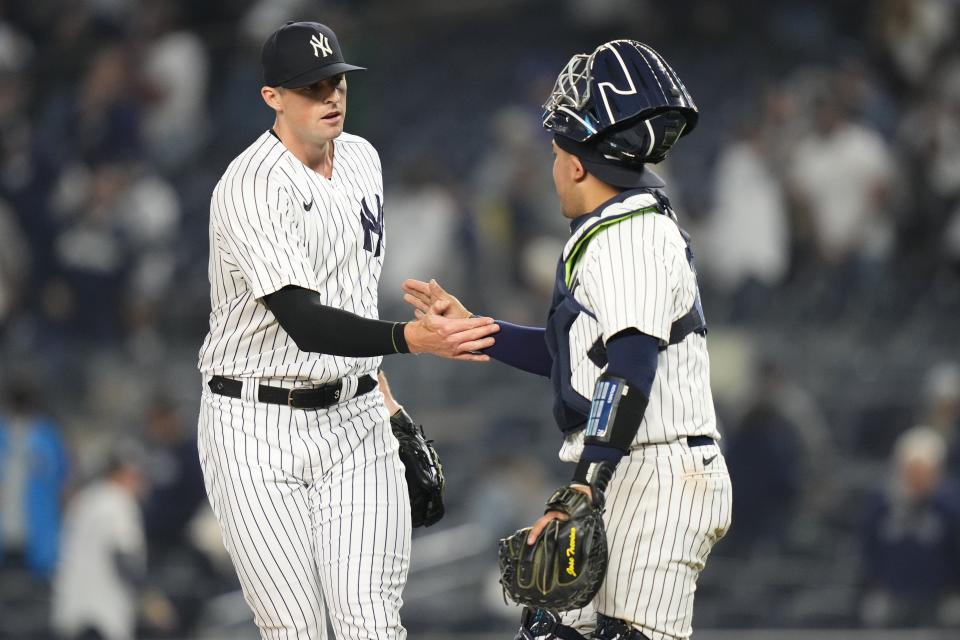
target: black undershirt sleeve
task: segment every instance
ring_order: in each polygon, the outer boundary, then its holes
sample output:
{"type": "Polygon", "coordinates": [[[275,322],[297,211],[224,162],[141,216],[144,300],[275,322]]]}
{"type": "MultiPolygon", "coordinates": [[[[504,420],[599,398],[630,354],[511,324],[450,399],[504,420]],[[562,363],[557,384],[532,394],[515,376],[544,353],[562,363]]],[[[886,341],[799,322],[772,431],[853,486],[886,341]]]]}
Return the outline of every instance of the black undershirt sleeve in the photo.
{"type": "Polygon", "coordinates": [[[370,357],[409,352],[403,333],[404,323],[365,318],[347,311],[324,305],[318,293],[301,287],[288,286],[263,298],[264,302],[300,350],[346,357],[370,357]]]}

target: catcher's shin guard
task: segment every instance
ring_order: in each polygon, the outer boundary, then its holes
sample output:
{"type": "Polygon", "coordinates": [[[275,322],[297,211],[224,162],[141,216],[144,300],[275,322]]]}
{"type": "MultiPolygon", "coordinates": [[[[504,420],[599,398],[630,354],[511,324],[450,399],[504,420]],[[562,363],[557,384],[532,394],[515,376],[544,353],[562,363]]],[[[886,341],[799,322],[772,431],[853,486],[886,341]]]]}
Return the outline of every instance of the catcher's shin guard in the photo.
{"type": "Polygon", "coordinates": [[[573,628],[562,624],[557,613],[544,609],[528,607],[524,607],[521,618],[521,626],[514,640],[588,640],[573,628]]]}
{"type": "Polygon", "coordinates": [[[646,635],[631,627],[624,621],[599,614],[597,614],[597,623],[595,631],[591,636],[591,640],[649,640],[646,635]]]}

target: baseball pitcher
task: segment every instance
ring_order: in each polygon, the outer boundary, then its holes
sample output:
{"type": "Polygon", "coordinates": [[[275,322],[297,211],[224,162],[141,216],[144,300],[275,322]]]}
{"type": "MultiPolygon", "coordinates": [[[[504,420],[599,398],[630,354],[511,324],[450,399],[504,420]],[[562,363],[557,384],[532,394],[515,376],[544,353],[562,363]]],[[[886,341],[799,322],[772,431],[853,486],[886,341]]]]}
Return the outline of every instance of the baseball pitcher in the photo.
{"type": "Polygon", "coordinates": [[[270,35],[262,49],[263,100],[275,114],[275,124],[228,165],[211,198],[209,276],[211,287],[210,329],[198,357],[204,380],[198,439],[206,489],[245,595],[263,639],[325,638],[328,612],[338,639],[401,640],[407,636],[398,616],[409,563],[411,526],[433,524],[443,513],[443,477],[436,454],[391,395],[379,367],[383,355],[421,351],[463,360],[486,360],[472,352],[491,346],[496,326],[490,318],[452,319],[429,314],[412,323],[379,321],[376,290],[386,247],[380,156],[368,141],[342,131],[347,105],[347,75],[362,69],[345,62],[333,30],[314,22],[288,23],[270,35]]]}

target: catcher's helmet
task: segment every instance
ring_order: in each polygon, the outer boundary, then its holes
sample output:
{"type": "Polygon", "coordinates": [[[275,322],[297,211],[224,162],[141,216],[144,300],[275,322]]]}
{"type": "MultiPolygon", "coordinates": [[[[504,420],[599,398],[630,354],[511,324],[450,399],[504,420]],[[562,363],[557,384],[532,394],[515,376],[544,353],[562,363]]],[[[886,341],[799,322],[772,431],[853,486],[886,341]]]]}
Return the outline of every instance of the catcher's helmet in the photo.
{"type": "Polygon", "coordinates": [[[629,165],[660,162],[679,137],[688,133],[695,127],[698,119],[698,109],[678,76],[661,55],[645,44],[632,40],[615,40],[600,46],[591,54],[574,55],[558,77],[552,92],[545,104],[542,119],[543,126],[555,134],[579,143],[589,143],[610,160],[629,165]]]}

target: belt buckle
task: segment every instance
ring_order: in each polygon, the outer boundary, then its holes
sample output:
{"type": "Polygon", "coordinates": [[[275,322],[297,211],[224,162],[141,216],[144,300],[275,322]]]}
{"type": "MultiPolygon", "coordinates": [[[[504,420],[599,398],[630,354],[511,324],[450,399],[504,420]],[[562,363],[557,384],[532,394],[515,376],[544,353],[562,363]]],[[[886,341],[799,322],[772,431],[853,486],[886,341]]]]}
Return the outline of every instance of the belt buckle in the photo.
{"type": "MultiPolygon", "coordinates": [[[[329,402],[329,404],[324,404],[325,407],[330,406],[339,402],[343,395],[344,388],[343,379],[335,383],[329,383],[313,390],[317,390],[331,391],[330,396],[327,396],[328,400],[332,396],[333,402],[329,402]],[[330,389],[330,387],[335,387],[334,389],[330,389]]],[[[295,400],[294,395],[298,388],[293,388],[288,391],[287,402],[287,406],[292,409],[295,408],[302,408],[293,403],[295,400]]]]}

